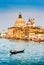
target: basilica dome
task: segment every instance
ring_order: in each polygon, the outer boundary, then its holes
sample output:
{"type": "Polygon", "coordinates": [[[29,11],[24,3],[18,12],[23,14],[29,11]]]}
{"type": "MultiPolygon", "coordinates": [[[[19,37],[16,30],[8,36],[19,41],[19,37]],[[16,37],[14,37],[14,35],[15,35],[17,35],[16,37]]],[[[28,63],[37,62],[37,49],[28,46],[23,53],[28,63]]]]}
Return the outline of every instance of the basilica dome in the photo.
{"type": "Polygon", "coordinates": [[[17,20],[16,19],[15,25],[16,27],[20,27],[25,26],[25,23],[23,19],[22,20],[22,16],[21,13],[20,13],[17,20]]]}

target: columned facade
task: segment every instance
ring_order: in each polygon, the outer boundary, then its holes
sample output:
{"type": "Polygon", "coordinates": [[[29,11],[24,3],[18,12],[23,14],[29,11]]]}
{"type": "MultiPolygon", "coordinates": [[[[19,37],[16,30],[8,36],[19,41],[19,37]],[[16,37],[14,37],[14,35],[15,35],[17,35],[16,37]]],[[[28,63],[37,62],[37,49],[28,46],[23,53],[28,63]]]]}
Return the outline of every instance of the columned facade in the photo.
{"type": "Polygon", "coordinates": [[[32,39],[36,36],[37,36],[39,32],[40,33],[43,31],[42,28],[38,27],[37,28],[34,24],[35,20],[33,19],[29,19],[26,24],[22,18],[22,17],[21,13],[20,13],[13,27],[8,28],[7,38],[8,36],[8,38],[17,39],[23,39],[28,40],[32,39]],[[36,35],[36,34],[37,34],[37,35],[36,35]]]}

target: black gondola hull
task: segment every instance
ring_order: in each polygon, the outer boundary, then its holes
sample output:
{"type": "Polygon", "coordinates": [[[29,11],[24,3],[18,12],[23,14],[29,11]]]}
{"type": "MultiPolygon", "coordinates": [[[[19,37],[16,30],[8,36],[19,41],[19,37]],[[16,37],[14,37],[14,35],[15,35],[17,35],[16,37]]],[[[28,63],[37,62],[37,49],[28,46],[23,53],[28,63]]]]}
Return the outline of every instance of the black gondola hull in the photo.
{"type": "Polygon", "coordinates": [[[23,50],[21,51],[10,51],[11,55],[13,54],[22,53],[25,51],[23,50]]]}

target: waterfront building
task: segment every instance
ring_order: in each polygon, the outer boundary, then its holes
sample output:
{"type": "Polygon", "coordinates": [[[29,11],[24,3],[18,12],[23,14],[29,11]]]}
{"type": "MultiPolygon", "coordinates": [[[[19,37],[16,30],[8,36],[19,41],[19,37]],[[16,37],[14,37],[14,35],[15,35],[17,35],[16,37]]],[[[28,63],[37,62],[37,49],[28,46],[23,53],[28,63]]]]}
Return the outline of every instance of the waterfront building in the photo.
{"type": "Polygon", "coordinates": [[[0,36],[0,37],[5,38],[6,38],[7,33],[6,32],[2,32],[0,36]]]}
{"type": "Polygon", "coordinates": [[[19,39],[31,40],[36,39],[37,40],[41,38],[44,38],[43,35],[44,35],[44,29],[41,29],[43,28],[39,26],[35,26],[34,22],[35,24],[35,19],[30,19],[26,22],[28,23],[25,23],[22,17],[22,14],[20,13],[16,21],[17,22],[15,22],[13,27],[9,27],[8,30],[7,34],[3,36],[6,36],[6,38],[19,39]],[[43,34],[40,33],[42,33],[43,31],[43,34]]]}
{"type": "Polygon", "coordinates": [[[24,39],[25,37],[25,23],[23,19],[22,20],[22,16],[21,13],[20,13],[17,20],[16,21],[14,27],[12,27],[8,28],[8,36],[11,38],[20,39],[24,39]]]}

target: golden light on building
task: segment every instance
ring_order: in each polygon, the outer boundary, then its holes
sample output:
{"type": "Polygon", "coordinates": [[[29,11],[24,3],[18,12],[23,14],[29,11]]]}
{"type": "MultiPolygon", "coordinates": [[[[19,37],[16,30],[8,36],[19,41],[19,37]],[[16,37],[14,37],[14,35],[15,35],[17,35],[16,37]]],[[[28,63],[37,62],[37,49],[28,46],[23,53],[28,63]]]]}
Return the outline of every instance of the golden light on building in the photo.
{"type": "Polygon", "coordinates": [[[22,27],[25,26],[25,23],[23,19],[22,20],[22,16],[21,13],[20,13],[17,20],[16,21],[14,26],[18,27],[22,27]]]}
{"type": "Polygon", "coordinates": [[[32,27],[34,27],[34,24],[35,20],[33,19],[29,19],[27,23],[27,26],[32,27]]]}
{"type": "MultiPolygon", "coordinates": [[[[10,38],[14,39],[12,38],[17,39],[28,39],[28,40],[32,38],[33,39],[37,34],[38,36],[38,33],[42,33],[44,30],[43,28],[42,30],[42,28],[38,26],[38,27],[34,25],[35,21],[35,19],[30,19],[26,22],[28,23],[25,23],[22,17],[21,13],[19,13],[18,19],[16,21],[13,27],[8,28],[8,32],[6,36],[6,37],[10,38]]],[[[40,34],[40,35],[41,35],[42,34],[40,34]]]]}

